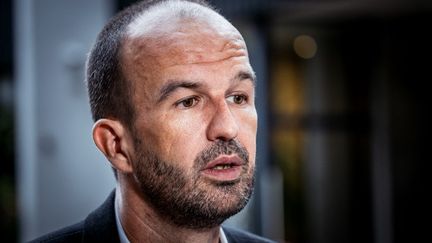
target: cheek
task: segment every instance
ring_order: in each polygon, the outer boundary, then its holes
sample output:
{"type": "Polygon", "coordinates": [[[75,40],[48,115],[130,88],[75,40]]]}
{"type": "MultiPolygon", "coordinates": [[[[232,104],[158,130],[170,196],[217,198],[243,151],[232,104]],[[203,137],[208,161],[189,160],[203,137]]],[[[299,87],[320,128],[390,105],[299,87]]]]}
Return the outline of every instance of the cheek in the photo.
{"type": "Polygon", "coordinates": [[[149,142],[149,143],[144,142],[144,146],[146,145],[159,155],[160,158],[170,163],[177,164],[178,166],[188,168],[193,166],[193,162],[196,156],[205,146],[201,133],[201,129],[198,123],[199,119],[189,119],[183,118],[183,119],[165,116],[161,116],[142,127],[147,131],[143,133],[142,139],[149,142]]]}
{"type": "Polygon", "coordinates": [[[240,142],[245,146],[249,153],[250,161],[252,163],[256,162],[255,161],[256,146],[257,124],[257,115],[255,109],[251,109],[250,111],[246,112],[240,116],[239,117],[239,128],[240,126],[239,138],[240,142]]]}

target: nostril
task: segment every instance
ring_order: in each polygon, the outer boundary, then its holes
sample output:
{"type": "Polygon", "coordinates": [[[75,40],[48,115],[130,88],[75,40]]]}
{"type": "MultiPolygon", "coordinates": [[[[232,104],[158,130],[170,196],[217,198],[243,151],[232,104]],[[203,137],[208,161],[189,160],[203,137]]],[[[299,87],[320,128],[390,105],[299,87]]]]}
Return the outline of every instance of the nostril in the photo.
{"type": "Polygon", "coordinates": [[[231,138],[226,137],[222,136],[219,136],[221,137],[217,137],[216,140],[221,140],[219,141],[227,142],[233,139],[231,138]]]}

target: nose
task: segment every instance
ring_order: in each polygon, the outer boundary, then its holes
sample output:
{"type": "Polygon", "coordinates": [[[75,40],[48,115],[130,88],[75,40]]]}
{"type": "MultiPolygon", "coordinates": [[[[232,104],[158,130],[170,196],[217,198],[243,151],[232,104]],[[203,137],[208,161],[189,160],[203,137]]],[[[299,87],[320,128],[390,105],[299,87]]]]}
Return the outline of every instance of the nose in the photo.
{"type": "Polygon", "coordinates": [[[207,128],[207,136],[210,141],[220,140],[227,141],[231,140],[237,137],[239,129],[236,119],[233,115],[231,110],[229,106],[226,102],[222,102],[215,110],[211,120],[207,128]]]}

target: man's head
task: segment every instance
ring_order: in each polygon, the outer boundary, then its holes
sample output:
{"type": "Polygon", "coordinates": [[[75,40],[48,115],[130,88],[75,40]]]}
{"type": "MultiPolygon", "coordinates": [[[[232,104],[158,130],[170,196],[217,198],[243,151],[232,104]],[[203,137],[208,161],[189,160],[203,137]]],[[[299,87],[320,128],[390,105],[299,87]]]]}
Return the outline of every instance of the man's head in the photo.
{"type": "Polygon", "coordinates": [[[182,1],[163,1],[150,4],[140,3],[122,13],[113,19],[101,33],[89,57],[87,77],[91,107],[95,122],[93,136],[98,147],[106,156],[118,173],[120,183],[136,189],[139,196],[167,221],[179,226],[190,228],[210,228],[218,225],[244,207],[252,192],[255,163],[255,146],[257,118],[254,102],[254,74],[249,62],[245,43],[241,35],[227,20],[205,5],[182,1]]]}

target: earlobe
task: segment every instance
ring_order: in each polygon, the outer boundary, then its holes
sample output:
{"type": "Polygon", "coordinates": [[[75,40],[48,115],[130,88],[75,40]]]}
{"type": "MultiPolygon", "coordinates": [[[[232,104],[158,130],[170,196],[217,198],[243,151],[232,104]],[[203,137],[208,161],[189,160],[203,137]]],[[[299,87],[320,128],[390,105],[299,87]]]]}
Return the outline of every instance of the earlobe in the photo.
{"type": "Polygon", "coordinates": [[[110,162],[112,166],[122,173],[131,173],[133,169],[130,161],[129,152],[129,145],[125,127],[118,121],[109,119],[100,119],[94,124],[93,129],[93,139],[95,143],[98,148],[105,156],[110,162]]]}

